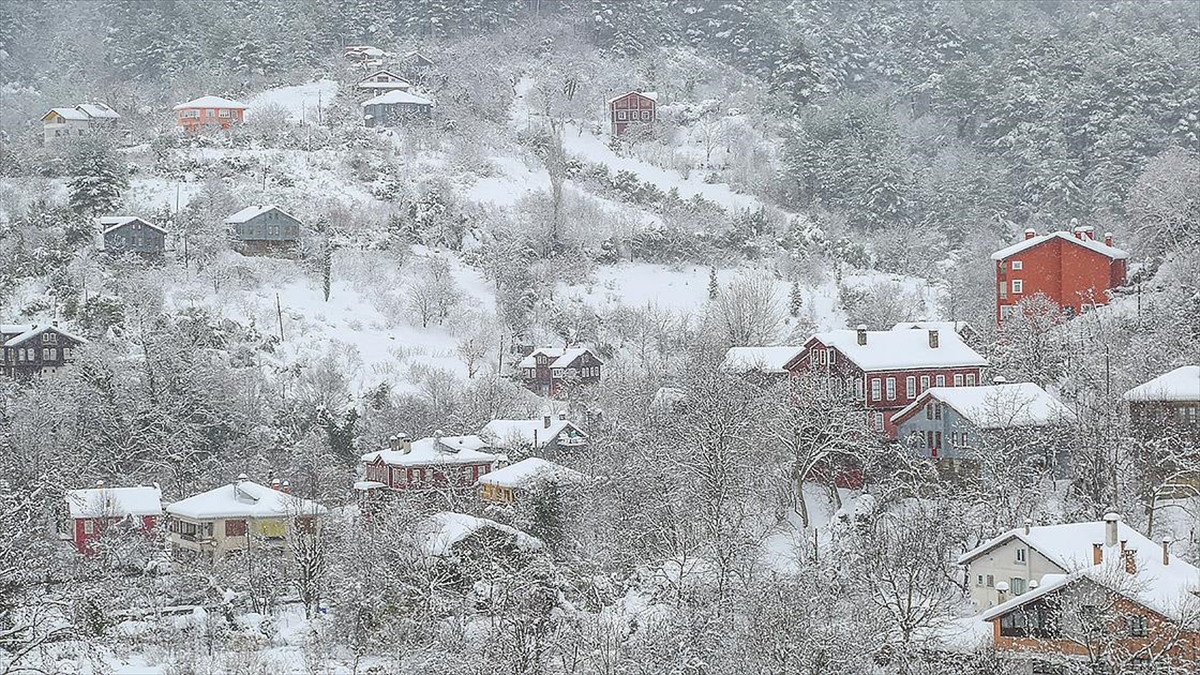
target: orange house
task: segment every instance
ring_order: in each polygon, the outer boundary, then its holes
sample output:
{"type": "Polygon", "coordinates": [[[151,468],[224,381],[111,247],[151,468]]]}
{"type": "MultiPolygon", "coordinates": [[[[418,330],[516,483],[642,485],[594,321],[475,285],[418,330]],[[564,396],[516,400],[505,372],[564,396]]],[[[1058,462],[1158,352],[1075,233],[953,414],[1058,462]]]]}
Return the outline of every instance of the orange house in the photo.
{"type": "Polygon", "coordinates": [[[176,125],[188,133],[199,133],[206,130],[225,130],[243,122],[247,105],[240,102],[216,96],[208,95],[177,105],[173,109],[175,113],[176,125]]]}
{"type": "Polygon", "coordinates": [[[1071,233],[1060,231],[1038,236],[1033,229],[1026,229],[1023,240],[992,254],[996,269],[996,320],[1001,323],[1014,312],[1022,299],[1041,293],[1069,312],[1078,314],[1092,306],[1108,304],[1108,291],[1125,284],[1128,253],[1113,246],[1113,236],[1106,233],[1103,243],[1094,239],[1093,227],[1079,226],[1071,233]]]}

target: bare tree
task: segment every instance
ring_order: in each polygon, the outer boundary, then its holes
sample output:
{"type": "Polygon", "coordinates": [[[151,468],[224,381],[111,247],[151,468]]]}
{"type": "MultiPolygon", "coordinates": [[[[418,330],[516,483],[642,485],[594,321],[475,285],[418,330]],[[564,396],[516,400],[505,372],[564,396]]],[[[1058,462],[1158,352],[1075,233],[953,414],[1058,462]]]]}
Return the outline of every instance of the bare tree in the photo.
{"type": "Polygon", "coordinates": [[[783,316],[781,301],[772,277],[761,274],[742,273],[723,289],[716,299],[710,303],[710,317],[729,346],[768,345],[777,339],[783,316]]]}

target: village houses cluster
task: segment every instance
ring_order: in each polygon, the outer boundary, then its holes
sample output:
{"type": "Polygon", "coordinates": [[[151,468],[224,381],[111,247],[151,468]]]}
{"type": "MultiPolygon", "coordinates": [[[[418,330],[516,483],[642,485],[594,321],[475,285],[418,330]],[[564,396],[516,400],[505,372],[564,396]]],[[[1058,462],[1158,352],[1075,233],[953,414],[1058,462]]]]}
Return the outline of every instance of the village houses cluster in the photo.
{"type": "MultiPolygon", "coordinates": [[[[861,411],[866,427],[894,442],[898,451],[930,458],[949,476],[979,476],[980,450],[995,436],[1018,434],[1050,476],[1067,479],[1072,463],[1055,430],[1077,422],[1077,413],[1039,385],[991,375],[975,328],[962,321],[921,321],[874,329],[866,326],[815,333],[800,345],[729,348],[722,368],[749,378],[807,378],[861,411]]],[[[997,649],[1075,654],[1080,646],[1060,635],[1055,597],[1104,589],[1117,593],[1126,618],[1120,645],[1132,654],[1161,638],[1179,611],[1176,600],[1196,591],[1200,569],[1170,556],[1169,541],[1153,542],[1110,513],[1102,521],[1044,525],[1027,522],[960,556],[973,609],[992,626],[997,649]]],[[[356,504],[366,515],[396,493],[433,490],[473,496],[482,504],[515,504],[548,485],[564,489],[585,484],[587,477],[553,461],[586,448],[589,435],[565,414],[548,412],[535,419],[493,420],[475,434],[411,438],[397,433],[382,447],[361,455],[362,479],[352,485],[356,504]]],[[[167,503],[158,487],[98,487],[68,491],[59,534],[82,554],[90,554],[102,534],[115,528],[151,532],[163,529],[177,554],[217,559],[237,551],[280,545],[296,532],[317,532],[328,508],[293,494],[287,481],[268,476],[263,484],[242,475],[230,483],[167,503]]],[[[1021,300],[1041,294],[1071,315],[1107,303],[1110,291],[1125,284],[1128,253],[1116,247],[1111,233],[1097,239],[1091,226],[1040,234],[1028,229],[1021,240],[995,253],[995,319],[1000,324],[1022,310],[1021,300]]],[[[354,85],[364,126],[382,128],[433,121],[436,107],[424,88],[438,75],[433,61],[415,51],[398,58],[372,46],[350,46],[344,56],[369,72],[354,85]]],[[[1191,442],[1200,442],[1200,366],[1187,366],[1164,374],[1123,394],[1134,426],[1150,437],[1169,426],[1191,434],[1191,442]]],[[[0,375],[21,379],[57,373],[88,341],[51,322],[0,326],[0,375]]],[[[569,388],[599,382],[603,364],[591,347],[522,347],[512,376],[540,397],[561,398],[569,388]]],[[[225,218],[233,246],[245,255],[289,255],[305,236],[305,223],[276,204],[252,204],[225,218]]],[[[99,249],[159,257],[171,248],[167,228],[137,216],[111,215],[98,218],[99,249]]],[[[218,133],[246,122],[247,104],[208,94],[174,107],[174,120],[182,133],[218,133]]],[[[92,103],[53,109],[43,117],[45,142],[51,143],[120,121],[120,115],[108,106],[92,103]]],[[[652,127],[657,120],[658,95],[632,90],[608,100],[610,130],[614,138],[652,127]]],[[[430,519],[434,531],[494,529],[533,545],[510,527],[465,514],[444,512],[430,519]]],[[[1200,642],[1182,645],[1183,658],[1200,658],[1200,642]]],[[[1182,476],[1178,488],[1200,489],[1200,476],[1182,476]]]]}

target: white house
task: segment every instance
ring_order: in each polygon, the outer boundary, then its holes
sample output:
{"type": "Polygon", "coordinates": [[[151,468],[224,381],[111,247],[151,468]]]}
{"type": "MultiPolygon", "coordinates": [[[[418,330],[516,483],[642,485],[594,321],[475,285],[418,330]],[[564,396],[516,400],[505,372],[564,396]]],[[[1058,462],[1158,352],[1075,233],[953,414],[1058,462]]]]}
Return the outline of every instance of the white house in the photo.
{"type": "Polygon", "coordinates": [[[75,136],[82,136],[95,127],[113,124],[122,117],[109,106],[99,103],[90,103],[67,107],[54,107],[42,116],[44,140],[49,143],[75,136]]]}
{"type": "Polygon", "coordinates": [[[169,518],[171,543],[176,550],[190,551],[217,558],[232,551],[245,550],[260,546],[281,545],[295,527],[314,530],[319,527],[319,517],[327,514],[327,509],[318,503],[291,495],[287,483],[274,483],[270,488],[251,481],[243,473],[233,482],[173,503],[165,509],[169,518]]]}
{"type": "Polygon", "coordinates": [[[578,485],[584,482],[585,478],[583,474],[571,469],[540,458],[531,457],[481,476],[477,482],[481,489],[481,497],[486,500],[502,503],[512,503],[523,493],[535,492],[550,486],[578,485]]]}
{"type": "Polygon", "coordinates": [[[587,444],[588,436],[579,426],[567,419],[565,411],[560,411],[556,418],[547,413],[538,419],[499,419],[490,421],[479,433],[479,437],[487,441],[494,447],[510,451],[527,450],[549,452],[579,448],[587,444]]]}

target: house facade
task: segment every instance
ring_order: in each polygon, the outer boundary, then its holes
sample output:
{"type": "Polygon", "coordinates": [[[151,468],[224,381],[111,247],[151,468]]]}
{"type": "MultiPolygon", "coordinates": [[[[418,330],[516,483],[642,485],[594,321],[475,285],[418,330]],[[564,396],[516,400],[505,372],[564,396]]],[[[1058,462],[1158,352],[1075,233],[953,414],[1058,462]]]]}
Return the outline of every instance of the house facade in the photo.
{"type": "Polygon", "coordinates": [[[409,80],[389,70],[376,70],[356,83],[355,88],[362,98],[372,98],[393,91],[407,91],[411,88],[412,84],[409,80]]]}
{"type": "Polygon", "coordinates": [[[1136,432],[1145,438],[1161,437],[1166,429],[1171,435],[1195,442],[1200,441],[1200,366],[1193,365],[1178,368],[1155,378],[1126,392],[1123,397],[1129,408],[1131,422],[1136,432]]]}
{"type": "Polygon", "coordinates": [[[275,205],[247,206],[226,218],[225,224],[229,229],[237,250],[247,255],[268,255],[273,253],[290,252],[300,245],[303,224],[294,216],[275,205]]]}
{"type": "Polygon", "coordinates": [[[434,104],[431,100],[404,90],[394,90],[369,99],[362,103],[364,125],[368,127],[393,127],[431,119],[434,104]]]}
{"type": "Polygon", "coordinates": [[[60,522],[59,537],[69,541],[79,554],[92,555],[96,541],[107,532],[117,529],[124,531],[151,533],[156,529],[163,515],[161,491],[156,487],[107,488],[101,483],[94,489],[68,490],[65,496],[67,508],[66,518],[60,522]]]}
{"type": "Polygon", "coordinates": [[[487,452],[491,447],[486,441],[475,435],[459,436],[448,436],[440,434],[414,441],[403,435],[390,437],[387,448],[362,455],[361,460],[365,467],[365,479],[354,486],[365,493],[382,489],[395,490],[438,490],[469,491],[480,477],[508,460],[504,455],[487,452]]]}
{"type": "Polygon", "coordinates": [[[565,411],[560,411],[556,417],[548,413],[537,419],[492,420],[479,432],[478,436],[488,442],[492,447],[518,454],[536,452],[551,456],[564,452],[576,451],[588,444],[588,436],[579,426],[568,420],[565,411]]]}
{"type": "Polygon", "coordinates": [[[247,105],[237,101],[211,95],[207,95],[202,97],[174,106],[176,126],[187,133],[199,133],[207,131],[226,130],[243,122],[247,105]]]}
{"type": "Polygon", "coordinates": [[[533,350],[517,364],[518,377],[526,388],[540,395],[555,397],[561,394],[565,385],[572,383],[593,384],[599,381],[603,364],[589,348],[583,347],[559,348],[541,347],[533,350]]]}
{"type": "Polygon", "coordinates": [[[1116,673],[1151,665],[1148,661],[1179,664],[1193,662],[1200,654],[1200,632],[1176,622],[1200,608],[1200,569],[1174,556],[1168,539],[1159,544],[1121,522],[1119,515],[1110,513],[1101,521],[1035,527],[1029,523],[987,541],[960,557],[959,563],[967,568],[972,604],[992,626],[995,649],[1027,665],[1031,673],[1045,672],[1064,661],[1087,661],[1107,665],[1116,673]]]}
{"type": "Polygon", "coordinates": [[[77,348],[87,343],[86,339],[62,330],[55,321],[47,324],[10,324],[0,325],[0,375],[14,379],[22,380],[34,377],[55,374],[72,362],[77,348]]]}
{"type": "Polygon", "coordinates": [[[91,130],[99,128],[113,127],[121,117],[114,109],[102,103],[90,103],[67,107],[54,107],[42,116],[44,142],[47,144],[85,135],[91,130]]]}
{"type": "Polygon", "coordinates": [[[141,218],[129,216],[108,216],[97,219],[101,233],[103,249],[107,252],[115,254],[135,253],[145,256],[158,256],[165,252],[166,230],[141,218]]]}
{"type": "Polygon", "coordinates": [[[263,547],[281,547],[298,528],[308,532],[319,531],[321,517],[328,513],[324,507],[312,501],[292,496],[286,483],[273,482],[271,487],[252,482],[243,473],[233,482],[173,503],[166,508],[171,544],[177,552],[201,556],[209,560],[219,559],[229,553],[263,547]]]}
{"type": "Polygon", "coordinates": [[[656,92],[647,92],[632,91],[609,99],[608,104],[610,115],[610,127],[612,136],[621,136],[636,129],[648,129],[657,119],[657,104],[658,96],[656,92]]]}
{"type": "Polygon", "coordinates": [[[510,504],[524,499],[541,490],[563,488],[581,484],[584,480],[584,475],[569,468],[540,458],[531,457],[484,475],[477,480],[481,499],[490,502],[502,504],[510,504]]]}
{"type": "Polygon", "coordinates": [[[897,432],[891,420],[893,415],[909,405],[931,387],[957,387],[977,385],[988,362],[968,346],[954,332],[943,336],[939,330],[906,330],[868,331],[863,325],[854,330],[837,330],[816,334],[807,341],[802,349],[784,368],[795,377],[809,377],[821,382],[831,393],[850,398],[864,407],[867,427],[895,440],[897,432]]]}
{"type": "Polygon", "coordinates": [[[1113,236],[1106,233],[1103,242],[1095,240],[1093,228],[1081,225],[1070,232],[1060,231],[1038,236],[1032,228],[1026,230],[1022,241],[993,253],[991,257],[995,264],[996,290],[996,322],[1001,323],[1015,311],[1020,301],[1040,293],[1068,312],[1078,314],[1095,305],[1108,304],[1110,291],[1125,284],[1128,253],[1113,246],[1113,236]]]}
{"type": "Polygon", "coordinates": [[[1033,383],[1009,384],[998,378],[998,382],[991,385],[952,387],[933,387],[923,392],[910,404],[892,416],[891,422],[903,447],[921,456],[933,458],[950,475],[979,475],[980,455],[1001,444],[1010,444],[1028,456],[1037,456],[1053,478],[1066,478],[1069,473],[1069,454],[1057,444],[1061,429],[1075,420],[1074,413],[1053,396],[1033,383]]]}

